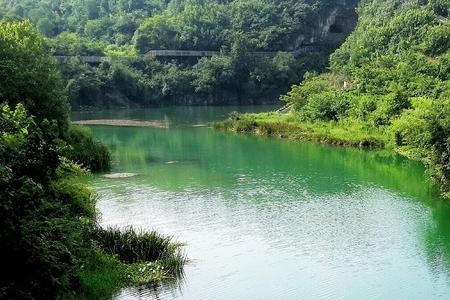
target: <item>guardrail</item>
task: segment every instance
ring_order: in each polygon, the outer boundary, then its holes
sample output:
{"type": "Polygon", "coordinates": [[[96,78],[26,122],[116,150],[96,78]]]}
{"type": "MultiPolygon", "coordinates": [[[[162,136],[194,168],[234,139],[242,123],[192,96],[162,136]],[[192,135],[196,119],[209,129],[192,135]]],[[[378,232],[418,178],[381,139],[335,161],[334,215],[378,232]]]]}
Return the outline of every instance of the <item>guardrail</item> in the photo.
{"type": "Polygon", "coordinates": [[[112,57],[102,56],[53,56],[55,59],[61,62],[65,63],[73,57],[78,57],[82,62],[87,63],[95,63],[110,62],[112,59],[112,57]]]}
{"type": "MultiPolygon", "coordinates": [[[[226,55],[230,54],[226,52],[214,51],[207,51],[185,50],[151,50],[145,54],[140,56],[155,57],[209,57],[221,55],[226,55]]],[[[119,57],[97,56],[64,56],[57,55],[52,56],[57,60],[62,63],[67,63],[71,58],[76,57],[80,59],[84,63],[95,63],[110,62],[117,59],[125,59],[128,57],[119,57]]],[[[305,46],[297,50],[285,52],[296,56],[311,52],[320,49],[320,47],[314,46],[305,46]]],[[[257,52],[249,52],[253,56],[260,56],[273,57],[280,52],[276,51],[268,52],[261,51],[257,52]]]]}

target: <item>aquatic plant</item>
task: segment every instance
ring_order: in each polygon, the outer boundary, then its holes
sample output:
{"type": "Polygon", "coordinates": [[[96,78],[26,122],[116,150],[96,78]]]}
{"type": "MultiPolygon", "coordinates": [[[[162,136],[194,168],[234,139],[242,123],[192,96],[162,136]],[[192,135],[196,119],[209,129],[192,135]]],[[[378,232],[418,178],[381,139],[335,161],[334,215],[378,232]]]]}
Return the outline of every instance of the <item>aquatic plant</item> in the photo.
{"type": "Polygon", "coordinates": [[[172,238],[158,233],[154,231],[149,232],[137,231],[131,227],[120,229],[116,227],[102,228],[97,226],[92,233],[92,239],[97,243],[98,247],[108,254],[117,256],[120,261],[130,264],[137,263],[143,263],[156,262],[165,270],[164,273],[168,276],[176,276],[181,273],[183,267],[186,262],[186,258],[181,248],[182,244],[172,242],[172,238]]]}

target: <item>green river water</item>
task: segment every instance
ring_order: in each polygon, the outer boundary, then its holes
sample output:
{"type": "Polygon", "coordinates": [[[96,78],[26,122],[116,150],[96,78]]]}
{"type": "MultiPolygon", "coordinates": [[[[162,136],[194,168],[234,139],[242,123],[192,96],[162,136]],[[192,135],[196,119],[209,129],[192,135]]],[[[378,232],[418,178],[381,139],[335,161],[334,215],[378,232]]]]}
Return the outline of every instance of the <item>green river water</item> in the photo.
{"type": "Polygon", "coordinates": [[[121,291],[116,299],[256,299],[450,299],[450,204],[439,198],[436,190],[427,179],[422,164],[387,153],[335,147],[219,132],[211,128],[192,126],[223,118],[232,110],[261,111],[274,108],[273,107],[182,107],[141,110],[121,110],[92,113],[74,114],[73,119],[109,119],[158,120],[168,124],[170,128],[150,128],[91,126],[95,136],[110,145],[114,156],[113,172],[130,172],[140,174],[135,177],[121,179],[93,178],[91,183],[99,192],[98,209],[102,213],[102,225],[136,226],[140,228],[157,230],[187,244],[185,249],[190,261],[186,267],[184,279],[175,285],[150,288],[129,288],[121,291]]]}

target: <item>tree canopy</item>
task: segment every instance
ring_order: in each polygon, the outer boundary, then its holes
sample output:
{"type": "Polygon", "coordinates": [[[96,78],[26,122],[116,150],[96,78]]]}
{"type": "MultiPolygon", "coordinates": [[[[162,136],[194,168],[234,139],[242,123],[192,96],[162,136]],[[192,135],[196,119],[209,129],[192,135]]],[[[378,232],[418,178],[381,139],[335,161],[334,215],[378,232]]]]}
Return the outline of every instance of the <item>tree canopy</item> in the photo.
{"type": "Polygon", "coordinates": [[[67,127],[69,107],[65,93],[63,83],[56,70],[56,64],[50,56],[43,51],[43,41],[39,34],[33,29],[30,22],[19,22],[11,23],[0,21],[0,99],[8,103],[14,108],[20,101],[24,103],[28,111],[40,120],[45,118],[57,120],[59,126],[62,130],[67,127]]]}

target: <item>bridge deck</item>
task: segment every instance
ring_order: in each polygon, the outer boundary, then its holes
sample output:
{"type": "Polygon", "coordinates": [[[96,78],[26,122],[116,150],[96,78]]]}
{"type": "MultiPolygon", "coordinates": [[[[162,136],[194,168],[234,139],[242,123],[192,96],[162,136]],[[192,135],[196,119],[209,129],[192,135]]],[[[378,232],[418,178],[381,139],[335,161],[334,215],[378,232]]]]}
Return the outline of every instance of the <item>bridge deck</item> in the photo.
{"type": "Polygon", "coordinates": [[[146,56],[163,57],[208,57],[220,55],[220,51],[203,51],[183,50],[151,50],[145,54],[146,56]]]}
{"type": "MultiPolygon", "coordinates": [[[[227,53],[216,51],[206,51],[184,50],[152,50],[141,56],[156,57],[181,57],[209,57],[221,55],[227,55],[227,53]]],[[[66,63],[73,57],[78,57],[82,62],[87,63],[96,63],[109,62],[115,59],[126,59],[126,57],[119,57],[97,56],[59,56],[55,55],[54,58],[60,62],[66,63]]],[[[313,51],[318,49],[320,47],[312,46],[306,46],[294,51],[289,51],[284,53],[289,53],[295,55],[299,55],[313,51]]],[[[258,52],[251,52],[250,54],[254,56],[264,56],[271,57],[275,56],[279,52],[266,52],[260,51],[258,52]]]]}

